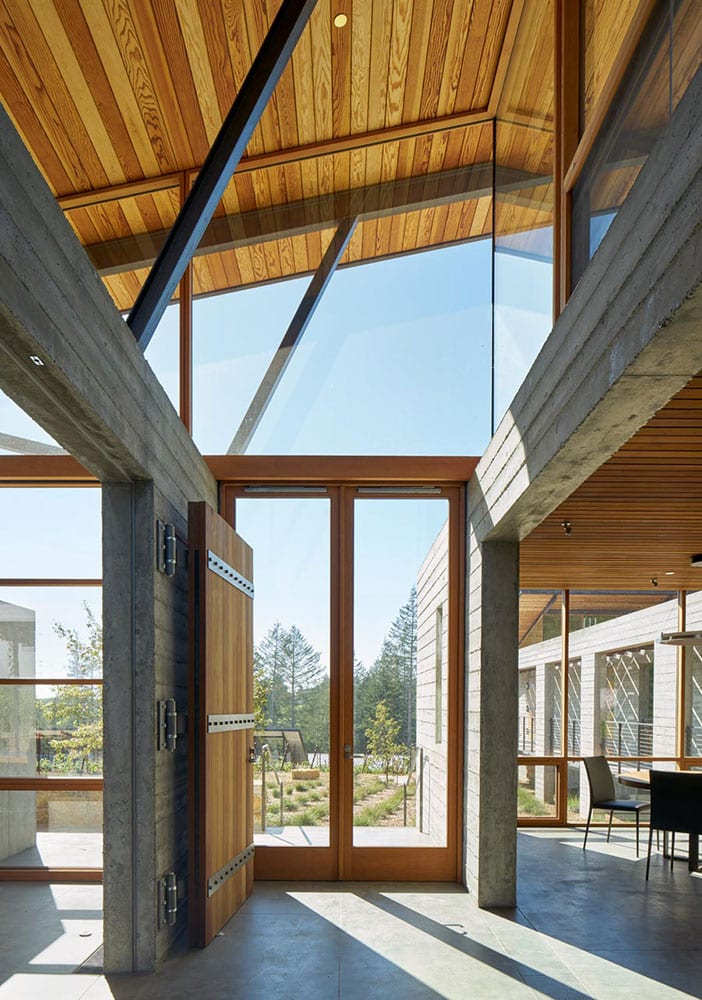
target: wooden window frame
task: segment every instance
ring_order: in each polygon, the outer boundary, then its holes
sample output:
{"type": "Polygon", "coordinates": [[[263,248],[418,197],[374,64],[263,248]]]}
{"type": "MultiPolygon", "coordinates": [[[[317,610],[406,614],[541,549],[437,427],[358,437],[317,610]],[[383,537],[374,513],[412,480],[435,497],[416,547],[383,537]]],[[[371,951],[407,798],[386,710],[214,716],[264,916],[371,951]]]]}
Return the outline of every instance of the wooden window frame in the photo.
{"type": "MultiPolygon", "coordinates": [[[[7,487],[67,488],[80,487],[95,487],[99,484],[70,456],[1,456],[0,461],[0,485],[7,487]]],[[[103,880],[103,868],[81,868],[61,866],[5,867],[0,862],[0,881],[15,881],[100,884],[103,880]]],[[[104,777],[38,777],[0,777],[0,791],[76,790],[104,792],[104,777]]],[[[0,578],[0,587],[32,588],[103,587],[102,578],[26,578],[0,578]]],[[[0,686],[74,685],[81,686],[103,686],[104,678],[102,674],[99,678],[64,678],[58,677],[0,678],[0,686]]]]}

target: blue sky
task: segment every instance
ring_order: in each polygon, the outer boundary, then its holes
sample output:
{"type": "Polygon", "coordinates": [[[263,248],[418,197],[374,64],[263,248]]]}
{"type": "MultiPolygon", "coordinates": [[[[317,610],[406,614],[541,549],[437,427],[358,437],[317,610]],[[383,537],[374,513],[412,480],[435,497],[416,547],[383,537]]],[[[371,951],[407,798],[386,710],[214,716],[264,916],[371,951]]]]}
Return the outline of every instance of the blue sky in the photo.
{"type": "MultiPolygon", "coordinates": [[[[481,454],[490,438],[491,333],[491,243],[488,239],[337,271],[248,449],[253,454],[481,454]]],[[[194,439],[204,454],[225,452],[309,281],[305,278],[197,301],[194,308],[194,439]]],[[[324,500],[278,508],[276,519],[241,521],[241,533],[253,543],[261,582],[257,629],[260,635],[276,620],[295,621],[325,655],[328,642],[328,535],[324,500]],[[279,559],[295,585],[283,584],[279,559]]],[[[99,490],[0,490],[0,578],[19,576],[100,576],[99,490]]],[[[422,501],[370,502],[360,505],[358,572],[365,585],[357,591],[358,621],[357,654],[369,663],[415,579],[418,566],[446,517],[444,502],[422,501]]],[[[551,268],[548,263],[500,252],[495,258],[495,394],[498,421],[551,327],[551,268]]],[[[55,662],[61,651],[50,624],[54,619],[79,626],[84,620],[81,603],[86,597],[97,612],[100,595],[71,590],[1,593],[0,598],[37,608],[40,630],[38,654],[44,663],[55,662]]],[[[175,405],[178,397],[178,310],[169,308],[145,355],[175,405]]],[[[0,430],[46,442],[52,439],[6,397],[0,394],[0,430]]]]}

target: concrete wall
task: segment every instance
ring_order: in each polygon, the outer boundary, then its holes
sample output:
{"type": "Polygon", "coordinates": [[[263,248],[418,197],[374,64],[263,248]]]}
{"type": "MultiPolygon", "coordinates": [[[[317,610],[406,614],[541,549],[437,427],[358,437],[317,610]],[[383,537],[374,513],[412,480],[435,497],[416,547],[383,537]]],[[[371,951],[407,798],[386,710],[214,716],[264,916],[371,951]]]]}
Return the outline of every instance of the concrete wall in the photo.
{"type": "Polygon", "coordinates": [[[417,824],[421,832],[428,834],[436,844],[446,843],[447,827],[448,639],[449,618],[448,609],[448,522],[446,522],[433,544],[418,573],[417,586],[417,622],[418,640],[417,663],[417,736],[419,780],[417,792],[417,824]],[[439,686],[440,690],[440,732],[437,733],[437,699],[439,686]],[[437,614],[440,610],[441,627],[437,628],[437,614]],[[437,670],[441,675],[441,684],[437,687],[437,670]]]}
{"type": "Polygon", "coordinates": [[[175,869],[184,888],[187,825],[184,740],[174,756],[155,750],[156,699],[173,695],[185,706],[187,610],[184,562],[188,500],[218,501],[215,482],[6,115],[0,109],[0,387],[103,483],[103,610],[105,678],[105,963],[110,972],[153,968],[185,925],[186,909],[182,907],[175,930],[157,930],[156,885],[161,874],[175,869]],[[179,538],[179,571],[173,580],[155,571],[156,518],[174,522],[179,538]],[[29,358],[37,355],[44,363],[37,367],[29,358]]]}
{"type": "Polygon", "coordinates": [[[484,905],[496,905],[516,894],[516,777],[509,766],[517,743],[517,616],[509,598],[511,568],[485,565],[485,544],[501,542],[517,551],[519,542],[569,495],[702,368],[702,118],[702,70],[692,82],[536,360],[491,441],[469,484],[467,574],[469,658],[466,687],[466,879],[484,905]],[[481,770],[485,766],[486,726],[505,727],[486,771],[492,776],[492,801],[481,794],[481,770]],[[488,844],[490,831],[497,833],[503,863],[500,871],[481,863],[475,845],[488,844]],[[491,587],[501,596],[497,601],[485,600],[491,587]],[[489,636],[491,656],[482,646],[489,636]],[[485,573],[498,574],[491,583],[485,573]],[[503,685],[492,683],[500,675],[503,685]]]}

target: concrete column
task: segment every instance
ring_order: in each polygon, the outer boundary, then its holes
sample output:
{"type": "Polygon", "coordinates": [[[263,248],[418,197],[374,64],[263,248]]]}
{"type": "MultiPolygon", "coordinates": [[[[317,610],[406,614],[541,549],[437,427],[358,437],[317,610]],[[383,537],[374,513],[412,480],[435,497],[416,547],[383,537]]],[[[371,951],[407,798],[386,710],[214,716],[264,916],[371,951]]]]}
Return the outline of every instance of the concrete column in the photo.
{"type": "Polygon", "coordinates": [[[468,625],[466,699],[465,826],[464,880],[481,907],[513,907],[516,903],[517,734],[518,718],[518,588],[519,546],[517,541],[476,543],[473,532],[468,564],[468,625]]]}
{"type": "MultiPolygon", "coordinates": [[[[599,728],[599,686],[596,656],[593,650],[580,654],[581,670],[581,752],[583,756],[592,756],[597,755],[601,752],[599,728]]],[[[579,781],[580,815],[586,817],[589,806],[589,786],[584,766],[580,765],[579,781]]]]}
{"type": "Polygon", "coordinates": [[[154,584],[154,494],[153,483],[103,484],[104,759],[106,779],[104,792],[105,840],[104,874],[105,968],[114,973],[154,969],[156,959],[155,862],[154,584]]]}

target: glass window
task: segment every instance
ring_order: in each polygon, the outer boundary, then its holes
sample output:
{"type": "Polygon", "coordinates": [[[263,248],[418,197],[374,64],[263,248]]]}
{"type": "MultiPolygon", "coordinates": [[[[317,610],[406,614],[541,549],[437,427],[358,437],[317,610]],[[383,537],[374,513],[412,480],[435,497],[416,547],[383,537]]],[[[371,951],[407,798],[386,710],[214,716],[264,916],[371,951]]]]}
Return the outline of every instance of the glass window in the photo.
{"type": "Polygon", "coordinates": [[[2,555],[2,579],[51,578],[99,579],[101,575],[101,493],[99,488],[12,487],[0,490],[0,551],[2,555]]]}
{"type": "Polygon", "coordinates": [[[75,683],[70,685],[54,685],[0,684],[0,777],[67,776],[101,776],[103,749],[102,726],[102,686],[75,683]]]}
{"type": "Polygon", "coordinates": [[[558,791],[558,768],[552,765],[543,766],[539,765],[521,764],[518,769],[518,819],[537,818],[550,818],[555,817],[557,811],[558,791]]]}
{"type": "MultiPolygon", "coordinates": [[[[619,88],[573,193],[573,238],[572,242],[573,284],[579,279],[632,187],[642,167],[702,61],[702,25],[697,4],[692,0],[680,3],[670,0],[656,5],[638,47],[619,88]]],[[[612,37],[619,37],[629,15],[630,4],[612,6],[612,13],[606,10],[607,5],[595,16],[592,12],[593,4],[588,3],[589,19],[606,27],[612,17],[612,37]]],[[[581,96],[587,110],[592,103],[592,85],[596,75],[593,65],[603,58],[594,51],[586,59],[585,94],[581,96]]],[[[585,37],[585,52],[596,46],[597,29],[585,37]]]]}
{"type": "Polygon", "coordinates": [[[0,867],[51,867],[102,868],[102,791],[76,788],[58,791],[48,790],[0,791],[0,822],[3,832],[0,848],[0,867]]]}
{"type": "Polygon", "coordinates": [[[494,427],[498,426],[553,326],[553,178],[552,174],[553,116],[553,6],[551,0],[526,0],[499,105],[495,134],[494,345],[494,427]]]}
{"type": "Polygon", "coordinates": [[[38,424],[33,420],[8,396],[0,390],[0,455],[15,454],[66,454],[65,450],[38,424]]]}
{"type": "MultiPolygon", "coordinates": [[[[675,729],[677,678],[677,648],[658,643],[661,632],[675,630],[677,619],[677,597],[670,593],[655,591],[637,593],[615,592],[570,593],[570,654],[580,661],[580,752],[585,756],[603,753],[608,756],[632,758],[635,762],[644,757],[676,755],[675,729]]],[[[651,766],[642,761],[641,767],[651,766]]]]}
{"type": "Polygon", "coordinates": [[[0,678],[76,678],[102,677],[101,587],[0,587],[0,678]]]}
{"type": "Polygon", "coordinates": [[[308,284],[310,279],[299,278],[262,287],[242,288],[220,295],[196,300],[193,305],[193,439],[203,454],[224,454],[228,452],[245,415],[282,339],[308,284]]]}
{"type": "Polygon", "coordinates": [[[480,454],[490,438],[490,387],[491,341],[490,300],[491,244],[487,239],[337,270],[249,448],[252,453],[279,454],[480,454]]]}
{"type": "Polygon", "coordinates": [[[166,392],[175,409],[179,410],[180,383],[179,378],[180,354],[179,342],[180,334],[180,307],[178,303],[171,303],[166,309],[145,351],[145,357],[157,378],[166,392]]]}
{"type": "MultiPolygon", "coordinates": [[[[685,711],[684,754],[690,757],[702,757],[702,644],[691,646],[681,647],[685,665],[685,711]]],[[[686,629],[692,631],[702,631],[702,590],[686,594],[686,629]]]]}
{"type": "Polygon", "coordinates": [[[519,697],[518,743],[519,753],[540,756],[561,753],[561,691],[560,668],[562,640],[561,591],[521,590],[519,601],[519,697]]]}

